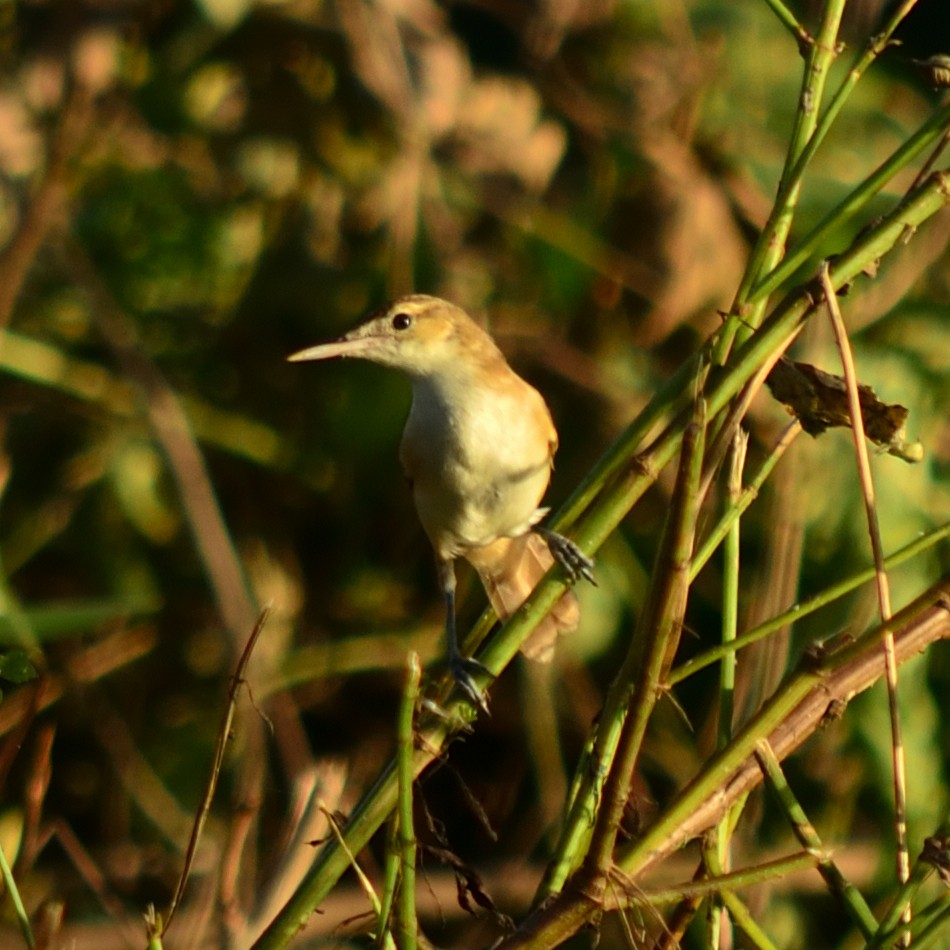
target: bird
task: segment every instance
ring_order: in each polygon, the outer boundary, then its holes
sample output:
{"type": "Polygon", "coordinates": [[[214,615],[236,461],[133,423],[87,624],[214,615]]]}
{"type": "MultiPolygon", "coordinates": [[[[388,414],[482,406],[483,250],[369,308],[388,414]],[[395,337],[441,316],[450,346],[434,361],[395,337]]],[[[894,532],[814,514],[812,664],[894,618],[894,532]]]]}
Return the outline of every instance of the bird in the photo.
{"type": "MultiPolygon", "coordinates": [[[[471,702],[487,713],[487,703],[474,678],[490,672],[479,661],[462,655],[456,627],[456,559],[463,558],[474,567],[500,620],[513,614],[556,560],[562,565],[571,584],[582,577],[594,583],[593,563],[572,540],[539,524],[550,509],[540,506],[550,478],[559,438],[543,396],[513,370],[491,336],[460,307],[436,296],[414,294],[401,297],[372,313],[342,337],[301,350],[287,357],[294,362],[354,357],[402,371],[411,380],[412,402],[400,443],[399,457],[411,489],[417,514],[433,548],[445,610],[446,656],[454,680],[471,702]]],[[[579,606],[573,591],[568,589],[520,648],[525,655],[543,661],[550,660],[558,636],[579,626],[579,606]]]]}

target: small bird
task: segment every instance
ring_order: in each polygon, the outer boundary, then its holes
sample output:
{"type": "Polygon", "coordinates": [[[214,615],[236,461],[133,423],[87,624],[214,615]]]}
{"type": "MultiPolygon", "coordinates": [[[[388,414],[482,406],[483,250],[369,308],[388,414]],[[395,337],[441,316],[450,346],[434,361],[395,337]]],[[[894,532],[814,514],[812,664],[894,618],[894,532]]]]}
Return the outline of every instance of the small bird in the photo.
{"type": "MultiPolygon", "coordinates": [[[[479,708],[488,707],[472,676],[488,672],[481,663],[461,655],[455,621],[455,560],[462,556],[476,568],[497,615],[504,620],[520,606],[555,560],[561,563],[572,582],[583,576],[593,583],[593,562],[570,540],[538,525],[549,509],[538,507],[547,487],[559,438],[542,395],[514,372],[491,337],[460,308],[438,297],[418,294],[398,298],[336,341],[320,344],[289,356],[294,362],[346,357],[359,358],[404,371],[412,382],[412,403],[400,444],[400,461],[410,482],[417,512],[434,550],[444,602],[448,665],[457,684],[479,708]]],[[[528,657],[549,661],[558,635],[575,629],[580,619],[576,596],[568,590],[521,648],[528,657]]]]}

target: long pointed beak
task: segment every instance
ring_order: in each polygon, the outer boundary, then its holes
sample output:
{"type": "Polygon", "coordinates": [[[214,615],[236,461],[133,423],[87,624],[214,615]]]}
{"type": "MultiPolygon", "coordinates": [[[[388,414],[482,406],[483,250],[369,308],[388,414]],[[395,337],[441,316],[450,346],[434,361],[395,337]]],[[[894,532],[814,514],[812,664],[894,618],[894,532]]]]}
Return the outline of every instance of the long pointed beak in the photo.
{"type": "Polygon", "coordinates": [[[313,346],[297,352],[287,357],[288,361],[295,362],[322,360],[340,357],[359,357],[372,347],[373,338],[349,338],[343,337],[338,340],[313,346]]]}

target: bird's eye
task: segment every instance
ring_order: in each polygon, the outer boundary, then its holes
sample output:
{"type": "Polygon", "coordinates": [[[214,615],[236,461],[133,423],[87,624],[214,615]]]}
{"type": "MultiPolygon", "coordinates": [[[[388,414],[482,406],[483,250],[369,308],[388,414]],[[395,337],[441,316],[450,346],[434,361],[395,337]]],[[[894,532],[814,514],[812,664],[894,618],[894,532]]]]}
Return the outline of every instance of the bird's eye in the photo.
{"type": "Polygon", "coordinates": [[[403,312],[398,312],[392,317],[391,325],[398,331],[407,330],[412,324],[412,318],[410,314],[403,312]]]}

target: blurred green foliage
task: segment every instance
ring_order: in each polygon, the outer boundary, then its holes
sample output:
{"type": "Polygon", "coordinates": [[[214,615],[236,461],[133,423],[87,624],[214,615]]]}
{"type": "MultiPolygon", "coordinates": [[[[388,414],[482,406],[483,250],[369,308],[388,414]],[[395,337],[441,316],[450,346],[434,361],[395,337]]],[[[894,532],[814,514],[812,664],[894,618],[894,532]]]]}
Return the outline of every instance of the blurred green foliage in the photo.
{"type": "MultiPolygon", "coordinates": [[[[232,910],[274,875],[276,842],[294,819],[301,777],[341,756],[351,771],[334,806],[346,811],[390,753],[401,672],[410,643],[435,660],[441,610],[428,549],[395,458],[408,398],[406,382],[374,366],[288,366],[287,353],[341,332],[388,297],[415,289],[448,297],[486,321],[515,366],[547,395],[562,439],[550,501],[561,501],[615,435],[729,309],[750,245],[771,207],[798,98],[801,58],[766,3],[713,0],[513,4],[372,0],[222,0],[102,3],[91,0],[0,3],[0,260],[2,508],[4,680],[17,645],[59,690],[48,706],[23,688],[20,708],[4,689],[3,806],[27,829],[19,866],[33,907],[49,897],[88,907],[76,865],[36,840],[55,821],[71,827],[133,915],[170,895],[183,846],[182,823],[199,800],[231,671],[259,604],[273,609],[248,680],[265,684],[272,736],[247,712],[209,833],[216,858],[235,845],[234,809],[256,805],[232,910]],[[156,430],[169,399],[180,405],[188,429],[156,430]],[[297,659],[313,663],[314,680],[282,692],[297,659]],[[49,778],[40,809],[25,796],[44,769],[49,778]],[[191,507],[182,499],[206,478],[213,494],[191,507]],[[193,436],[201,456],[174,455],[193,436]]],[[[544,788],[563,788],[638,611],[670,487],[664,479],[599,555],[599,588],[581,592],[585,621],[550,675],[509,674],[493,689],[493,715],[451,758],[500,836],[492,842],[477,827],[453,778],[438,773],[425,787],[435,820],[466,860],[530,869],[549,843],[556,811],[544,788]]],[[[928,452],[916,468],[885,456],[875,461],[879,514],[888,551],[950,517],[948,218],[943,214],[844,302],[862,381],[911,410],[909,432],[928,452]]],[[[849,438],[836,431],[790,452],[787,477],[754,506],[742,529],[746,626],[868,564],[870,555],[849,438]]],[[[810,170],[793,235],[802,234],[925,119],[937,99],[909,65],[949,34],[944,6],[923,0],[861,86],[810,170]]],[[[793,765],[813,820],[861,856],[851,873],[869,887],[887,873],[888,741],[884,695],[877,689],[793,765]]],[[[935,650],[903,683],[915,847],[946,810],[950,664],[935,650]]],[[[650,741],[636,808],[644,812],[688,777],[690,731],[673,715],[650,741]]],[[[761,911],[784,948],[838,945],[806,886],[761,911]]],[[[807,641],[871,623],[874,595],[866,589],[796,626],[789,663],[807,641]]],[[[693,591],[686,651],[719,637],[719,568],[712,564],[693,591]]],[[[894,574],[895,604],[903,605],[948,569],[946,544],[894,574]]],[[[763,396],[749,417],[754,460],[769,449],[787,416],[763,396]]],[[[834,373],[838,364],[829,326],[815,319],[796,353],[834,373]]],[[[694,732],[703,735],[713,682],[700,676],[679,697],[694,732]]],[[[850,2],[847,41],[861,44],[881,4],[850,2]]],[[[449,912],[442,943],[475,946],[485,933],[449,912]]],[[[484,599],[466,574],[462,612],[473,619],[484,599]]],[[[513,886],[505,909],[524,910],[534,880],[513,886]]],[[[215,918],[213,946],[246,932],[215,918]]],[[[891,205],[910,183],[910,173],[879,200],[891,205]]],[[[839,233],[820,254],[838,252],[850,234],[839,233]]],[[[604,946],[622,945],[608,925],[604,946]]]]}

